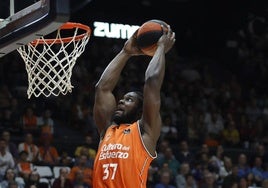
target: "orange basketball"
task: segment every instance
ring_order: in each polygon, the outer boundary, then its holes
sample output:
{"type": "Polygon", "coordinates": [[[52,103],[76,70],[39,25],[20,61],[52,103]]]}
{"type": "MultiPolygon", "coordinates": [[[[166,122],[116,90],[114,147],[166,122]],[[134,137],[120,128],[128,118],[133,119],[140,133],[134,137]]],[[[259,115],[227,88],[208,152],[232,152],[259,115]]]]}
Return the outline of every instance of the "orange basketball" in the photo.
{"type": "Polygon", "coordinates": [[[149,56],[153,56],[156,50],[157,46],[157,42],[162,35],[163,33],[163,28],[160,26],[162,25],[167,27],[167,23],[164,22],[164,21],[153,19],[155,20],[150,20],[142,24],[140,28],[138,29],[137,38],[137,42],[138,46],[142,51],[145,54],[149,56]]]}

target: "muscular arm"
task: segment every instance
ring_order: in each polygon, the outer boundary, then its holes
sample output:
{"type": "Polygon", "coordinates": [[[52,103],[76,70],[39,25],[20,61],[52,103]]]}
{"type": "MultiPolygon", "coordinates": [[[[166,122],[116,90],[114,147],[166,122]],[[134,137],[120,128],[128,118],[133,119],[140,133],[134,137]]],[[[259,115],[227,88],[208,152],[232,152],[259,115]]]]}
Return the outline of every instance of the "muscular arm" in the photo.
{"type": "Polygon", "coordinates": [[[115,98],[112,92],[114,89],[120,77],[122,71],[128,60],[131,56],[144,55],[137,46],[136,37],[137,39],[137,29],[132,36],[126,41],[122,50],[115,57],[109,64],[104,71],[95,87],[95,100],[93,112],[94,119],[101,137],[102,137],[107,127],[110,126],[112,116],[116,107],[116,103],[115,98]]]}
{"type": "Polygon", "coordinates": [[[158,47],[156,51],[147,68],[145,75],[145,81],[143,95],[144,95],[143,114],[141,119],[141,123],[144,129],[143,140],[147,148],[151,154],[154,154],[155,149],[157,141],[160,135],[162,120],[161,122],[160,109],[161,101],[160,92],[164,77],[165,71],[165,53],[170,50],[173,45],[175,41],[175,35],[168,26],[168,32],[161,37],[158,42],[158,47]]]}
{"type": "Polygon", "coordinates": [[[112,92],[116,85],[120,77],[121,72],[130,56],[123,50],[118,54],[117,54],[115,58],[111,61],[102,74],[100,79],[95,86],[95,101],[93,113],[94,119],[98,129],[98,131],[102,137],[102,135],[106,129],[111,123],[111,118],[115,109],[116,105],[116,103],[115,98],[112,92]]]}
{"type": "MultiPolygon", "coordinates": [[[[165,61],[164,47],[160,46],[157,50],[148,67],[145,74],[145,82],[143,94],[144,96],[144,102],[142,119],[141,120],[143,127],[145,133],[143,137],[146,146],[150,151],[155,151],[155,148],[152,148],[152,146],[156,145],[158,139],[160,135],[161,126],[160,107],[161,104],[160,91],[164,76],[165,66],[165,61]]],[[[154,152],[149,152],[152,153],[154,152]]]]}

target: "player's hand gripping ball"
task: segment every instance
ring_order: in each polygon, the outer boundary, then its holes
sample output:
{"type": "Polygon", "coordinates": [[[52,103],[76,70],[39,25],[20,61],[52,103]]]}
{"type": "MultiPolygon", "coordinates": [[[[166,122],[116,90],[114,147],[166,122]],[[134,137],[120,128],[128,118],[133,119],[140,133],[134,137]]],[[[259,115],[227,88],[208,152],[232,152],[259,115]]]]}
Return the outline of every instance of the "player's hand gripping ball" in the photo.
{"type": "Polygon", "coordinates": [[[154,20],[150,20],[142,24],[140,28],[138,29],[137,38],[137,44],[143,53],[149,56],[153,56],[157,48],[157,43],[159,39],[163,34],[165,28],[167,29],[167,23],[164,22],[164,21],[153,19],[154,20]],[[164,27],[161,27],[162,24],[164,27]]]}

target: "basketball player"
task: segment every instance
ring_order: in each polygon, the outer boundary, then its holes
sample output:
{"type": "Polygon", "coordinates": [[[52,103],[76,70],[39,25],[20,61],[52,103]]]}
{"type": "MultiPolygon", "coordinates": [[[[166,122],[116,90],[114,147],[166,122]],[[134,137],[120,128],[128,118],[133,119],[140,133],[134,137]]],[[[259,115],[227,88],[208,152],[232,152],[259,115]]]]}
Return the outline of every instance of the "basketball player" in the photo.
{"type": "Polygon", "coordinates": [[[168,29],[157,42],[157,49],[148,66],[145,75],[145,82],[143,90],[143,96],[141,93],[134,91],[126,93],[120,101],[116,105],[115,97],[112,93],[120,77],[120,75],[129,58],[133,56],[144,55],[138,48],[136,44],[137,30],[131,38],[126,41],[123,48],[108,65],[102,74],[100,79],[96,85],[95,101],[94,108],[94,119],[100,135],[100,142],[94,164],[93,181],[93,188],[145,188],[147,179],[148,171],[151,161],[157,157],[156,146],[160,133],[161,126],[160,107],[160,91],[164,76],[165,70],[165,54],[171,49],[175,42],[175,34],[167,25],[168,29]]]}

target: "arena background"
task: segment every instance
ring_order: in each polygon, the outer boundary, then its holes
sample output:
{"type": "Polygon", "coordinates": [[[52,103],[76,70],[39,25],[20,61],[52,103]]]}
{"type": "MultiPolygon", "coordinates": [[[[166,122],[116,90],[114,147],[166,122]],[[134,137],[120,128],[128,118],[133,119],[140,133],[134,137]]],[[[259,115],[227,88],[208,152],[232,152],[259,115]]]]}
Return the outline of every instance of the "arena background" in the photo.
{"type": "Polygon", "coordinates": [[[264,0],[253,1],[249,0],[238,0],[234,1],[230,0],[222,0],[218,1],[208,0],[167,0],[163,1],[143,0],[131,0],[127,1],[121,0],[116,0],[112,1],[106,0],[94,0],[90,2],[83,8],[73,13],[71,20],[79,21],[89,25],[95,20],[127,24],[140,25],[145,21],[152,19],[161,19],[169,23],[177,34],[177,40],[176,45],[180,55],[189,55],[198,52],[200,55],[209,56],[217,55],[218,50],[224,46],[227,38],[230,36],[232,31],[236,31],[245,26],[243,25],[251,19],[249,14],[254,14],[267,16],[267,2],[264,0]],[[187,35],[190,28],[194,37],[195,38],[189,41],[187,35]]]}
{"type": "MultiPolygon", "coordinates": [[[[144,22],[151,19],[160,19],[165,21],[170,24],[172,28],[176,33],[176,41],[175,50],[180,57],[180,62],[173,62],[167,66],[171,78],[167,79],[163,88],[163,92],[168,92],[170,80],[176,81],[177,72],[171,72],[174,70],[180,70],[188,66],[192,59],[196,58],[199,64],[195,67],[202,71],[206,63],[210,65],[213,64],[212,69],[216,87],[220,87],[221,81],[231,82],[231,73],[233,73],[241,79],[237,80],[242,88],[249,93],[253,87],[256,93],[260,98],[267,95],[267,74],[261,75],[259,67],[253,70],[246,70],[249,72],[243,72],[242,64],[232,64],[235,60],[232,49],[237,40],[240,31],[254,35],[260,35],[266,32],[268,11],[267,10],[267,0],[221,0],[217,1],[209,0],[159,0],[155,1],[151,0],[93,0],[80,7],[87,0],[72,0],[71,2],[75,9],[71,15],[70,21],[82,23],[88,25],[94,30],[93,21],[128,24],[133,25],[140,25],[144,22]],[[174,69],[169,67],[179,64],[181,69],[174,69]],[[252,28],[248,28],[251,23],[252,28]],[[263,17],[266,21],[262,21],[263,17]]],[[[12,94],[15,93],[20,105],[21,116],[25,107],[32,105],[36,114],[40,116],[47,107],[53,111],[52,117],[55,121],[55,144],[60,152],[67,151],[72,155],[75,147],[83,142],[82,137],[85,133],[84,127],[74,127],[70,119],[73,113],[70,105],[80,102],[79,101],[81,86],[89,90],[89,95],[82,102],[92,108],[92,102],[93,94],[91,89],[103,68],[113,56],[109,48],[117,47],[114,43],[122,44],[125,40],[121,39],[117,39],[110,40],[92,36],[87,46],[86,52],[78,60],[76,68],[87,68],[88,77],[84,78],[79,77],[77,69],[73,79],[74,88],[73,93],[63,96],[47,98],[41,97],[37,98],[27,99],[25,89],[18,94],[18,89],[27,87],[27,77],[23,62],[16,51],[0,59],[0,84],[8,87],[12,94]],[[94,49],[102,49],[103,46],[106,51],[100,51],[96,55],[94,49]],[[104,63],[102,59],[106,59],[104,63]]],[[[244,148],[243,141],[238,148],[225,148],[229,153],[234,156],[243,149],[247,152],[252,152],[252,148],[244,148]]],[[[12,140],[19,142],[24,138],[21,129],[12,129],[9,127],[12,132],[12,140]]],[[[188,90],[183,90],[184,99],[188,99],[189,107],[192,97],[187,95],[188,90]]],[[[5,13],[7,5],[0,7],[0,15],[5,13]]],[[[23,3],[21,0],[17,0],[22,7],[28,6],[29,1],[23,3]]],[[[180,112],[187,113],[187,108],[178,107],[180,112]]],[[[178,137],[185,136],[181,130],[179,130],[180,134],[178,137]]],[[[221,93],[221,88],[217,88],[218,94],[221,93]]],[[[1,125],[0,130],[8,128],[1,125]]],[[[188,87],[190,95],[191,95],[191,86],[188,87]]],[[[98,140],[94,139],[96,148],[98,140]]],[[[268,46],[266,42],[266,51],[268,46]]],[[[175,145],[177,149],[177,141],[175,145]]]]}

